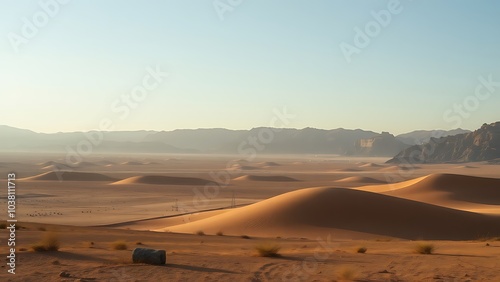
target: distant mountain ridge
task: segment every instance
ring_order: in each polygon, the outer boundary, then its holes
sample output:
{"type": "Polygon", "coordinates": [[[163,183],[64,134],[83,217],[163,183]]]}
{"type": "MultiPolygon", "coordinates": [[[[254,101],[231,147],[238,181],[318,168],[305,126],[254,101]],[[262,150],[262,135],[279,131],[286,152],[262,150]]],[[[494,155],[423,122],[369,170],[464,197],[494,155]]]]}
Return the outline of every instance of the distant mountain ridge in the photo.
{"type": "Polygon", "coordinates": [[[330,130],[311,128],[298,129],[288,128],[271,128],[263,127],[246,130],[232,130],[220,128],[208,129],[181,129],[170,131],[127,131],[99,132],[95,131],[85,132],[53,133],[37,133],[29,130],[19,129],[7,126],[0,126],[0,151],[26,151],[65,152],[68,146],[74,147],[82,141],[102,138],[97,145],[92,148],[93,152],[157,153],[211,153],[238,154],[252,150],[259,153],[280,154],[325,154],[375,156],[384,156],[391,157],[409,146],[389,133],[379,133],[357,129],[353,130],[340,128],[330,130]]]}
{"type": "Polygon", "coordinates": [[[411,145],[420,145],[424,144],[428,142],[433,138],[438,138],[457,135],[460,134],[469,133],[472,131],[458,128],[458,129],[451,130],[447,131],[443,130],[419,130],[403,134],[396,136],[397,139],[406,144],[411,145]]]}
{"type": "Polygon", "coordinates": [[[439,138],[433,138],[426,144],[413,146],[406,149],[401,152],[387,163],[445,163],[449,162],[454,163],[489,161],[494,164],[500,157],[500,122],[490,124],[485,124],[479,129],[473,132],[439,138]]]}

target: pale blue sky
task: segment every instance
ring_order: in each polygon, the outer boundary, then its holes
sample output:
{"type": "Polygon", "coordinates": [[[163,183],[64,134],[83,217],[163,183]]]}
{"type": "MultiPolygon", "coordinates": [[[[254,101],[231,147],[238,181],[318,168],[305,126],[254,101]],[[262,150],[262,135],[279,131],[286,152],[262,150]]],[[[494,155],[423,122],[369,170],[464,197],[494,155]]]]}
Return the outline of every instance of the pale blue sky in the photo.
{"type": "MultiPolygon", "coordinates": [[[[478,77],[492,75],[493,81],[500,81],[500,16],[500,1],[400,1],[402,12],[392,15],[391,21],[348,64],[339,46],[343,42],[354,45],[355,27],[363,29],[373,18],[371,12],[386,9],[389,1],[283,1],[245,0],[220,20],[212,1],[122,1],[74,0],[65,5],[26,43],[21,44],[17,53],[8,38],[14,33],[22,37],[23,20],[43,11],[38,1],[1,0],[0,5],[0,97],[2,101],[0,123],[42,132],[75,131],[98,129],[100,119],[107,118],[113,120],[116,130],[196,128],[220,127],[242,129],[269,125],[274,108],[286,108],[297,117],[287,127],[354,128],[401,133],[417,129],[452,129],[457,123],[458,114],[451,112],[443,119],[445,112],[472,95],[479,84],[478,77]],[[111,110],[112,103],[141,83],[148,67],[158,65],[171,75],[124,119],[111,110]]],[[[474,129],[482,124],[500,120],[500,87],[495,87],[496,91],[461,118],[463,128],[474,129]]]]}

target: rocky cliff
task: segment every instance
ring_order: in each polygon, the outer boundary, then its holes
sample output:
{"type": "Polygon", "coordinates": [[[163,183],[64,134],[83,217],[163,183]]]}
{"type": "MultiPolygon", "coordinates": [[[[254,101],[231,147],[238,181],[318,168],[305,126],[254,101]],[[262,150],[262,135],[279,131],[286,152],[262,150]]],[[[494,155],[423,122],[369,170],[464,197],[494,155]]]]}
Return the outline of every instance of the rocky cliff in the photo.
{"type": "Polygon", "coordinates": [[[491,161],[500,158],[500,122],[489,124],[485,124],[479,129],[474,132],[440,138],[433,138],[427,143],[423,145],[416,145],[408,148],[399,153],[396,157],[388,161],[388,163],[439,163],[454,162],[458,163],[463,162],[491,161]]]}

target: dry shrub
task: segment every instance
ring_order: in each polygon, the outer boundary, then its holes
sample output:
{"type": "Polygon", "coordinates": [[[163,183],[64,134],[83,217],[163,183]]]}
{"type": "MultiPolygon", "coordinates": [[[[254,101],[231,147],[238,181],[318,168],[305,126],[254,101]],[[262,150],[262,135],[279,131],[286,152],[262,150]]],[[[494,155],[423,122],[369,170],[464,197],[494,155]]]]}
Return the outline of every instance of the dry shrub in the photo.
{"type": "Polygon", "coordinates": [[[279,252],[281,248],[278,244],[268,243],[263,243],[256,246],[255,245],[255,249],[260,257],[278,257],[280,256],[279,252]]]}
{"type": "Polygon", "coordinates": [[[49,251],[58,251],[60,247],[60,243],[57,234],[56,234],[52,232],[48,232],[50,233],[45,233],[41,240],[31,246],[31,249],[36,252],[49,251]]]}
{"type": "Polygon", "coordinates": [[[414,249],[415,252],[419,254],[431,254],[434,252],[435,248],[436,247],[432,244],[428,243],[421,243],[417,245],[416,245],[414,249]]]}
{"type": "Polygon", "coordinates": [[[119,241],[116,241],[112,243],[111,244],[112,249],[117,250],[127,250],[127,244],[126,242],[122,240],[117,240],[119,241]]]}

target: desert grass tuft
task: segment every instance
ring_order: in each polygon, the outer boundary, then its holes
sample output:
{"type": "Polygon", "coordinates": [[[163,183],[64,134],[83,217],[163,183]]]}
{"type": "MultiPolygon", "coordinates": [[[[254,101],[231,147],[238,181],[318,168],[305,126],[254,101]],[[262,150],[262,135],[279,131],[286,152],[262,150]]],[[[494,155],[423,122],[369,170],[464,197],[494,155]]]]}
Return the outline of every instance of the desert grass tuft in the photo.
{"type": "Polygon", "coordinates": [[[117,240],[119,241],[112,242],[111,245],[112,249],[117,250],[127,250],[128,246],[127,248],[127,244],[126,242],[122,240],[117,240]]]}
{"type": "Polygon", "coordinates": [[[205,235],[204,231],[200,230],[196,232],[196,235],[200,236],[204,236],[205,235]]]}
{"type": "Polygon", "coordinates": [[[414,248],[415,253],[422,254],[427,254],[427,255],[431,254],[435,251],[435,247],[433,244],[427,243],[419,243],[421,244],[417,244],[414,248]]]}
{"type": "Polygon", "coordinates": [[[31,246],[31,249],[36,252],[49,251],[58,251],[60,247],[60,243],[57,234],[56,234],[52,232],[47,232],[49,233],[45,233],[41,240],[31,246]]]}
{"type": "Polygon", "coordinates": [[[262,243],[255,246],[255,249],[260,257],[280,257],[279,250],[280,252],[281,248],[278,244],[268,243],[262,243]]]}

